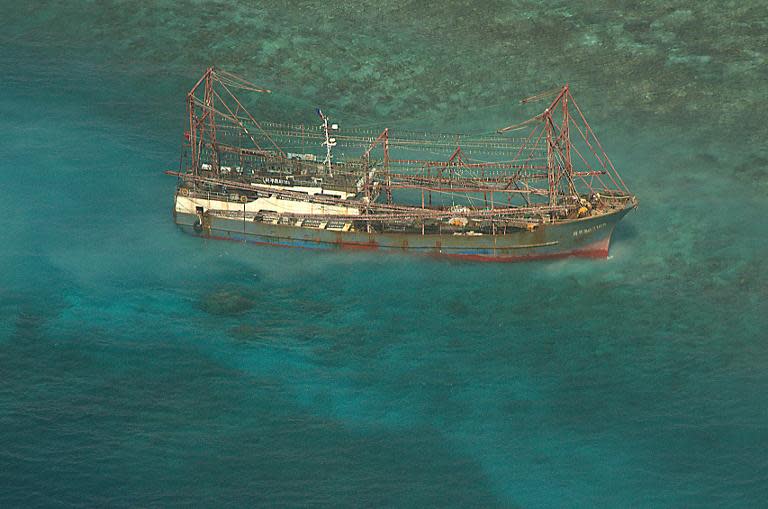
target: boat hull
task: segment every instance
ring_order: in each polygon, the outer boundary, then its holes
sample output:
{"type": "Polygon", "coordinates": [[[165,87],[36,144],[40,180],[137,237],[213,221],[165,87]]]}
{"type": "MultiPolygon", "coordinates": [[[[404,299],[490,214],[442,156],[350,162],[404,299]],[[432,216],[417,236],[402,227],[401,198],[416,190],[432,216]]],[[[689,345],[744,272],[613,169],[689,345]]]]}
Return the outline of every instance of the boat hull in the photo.
{"type": "Polygon", "coordinates": [[[593,258],[604,258],[608,256],[611,237],[616,225],[631,207],[609,213],[554,224],[542,225],[532,231],[522,230],[502,235],[465,235],[441,234],[344,232],[250,221],[245,219],[211,216],[207,218],[205,227],[199,226],[197,215],[176,211],[174,215],[176,224],[185,232],[205,238],[309,249],[357,249],[417,253],[487,261],[517,261],[559,258],[574,256],[593,258]]]}

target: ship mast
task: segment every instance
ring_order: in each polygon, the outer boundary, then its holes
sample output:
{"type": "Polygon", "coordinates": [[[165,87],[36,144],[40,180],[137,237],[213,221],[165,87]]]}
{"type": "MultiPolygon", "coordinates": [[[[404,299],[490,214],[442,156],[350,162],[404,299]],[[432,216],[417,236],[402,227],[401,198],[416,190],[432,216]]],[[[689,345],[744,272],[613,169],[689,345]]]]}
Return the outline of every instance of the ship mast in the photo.
{"type": "Polygon", "coordinates": [[[197,176],[199,174],[200,160],[200,147],[203,142],[205,137],[203,132],[198,132],[202,121],[196,115],[196,105],[198,101],[196,97],[196,92],[200,85],[209,80],[213,71],[213,67],[209,67],[202,76],[187,94],[187,105],[189,120],[189,130],[187,134],[191,148],[191,165],[193,173],[197,176]]]}
{"type": "Polygon", "coordinates": [[[571,155],[571,149],[572,147],[570,135],[570,117],[568,109],[568,100],[570,95],[569,86],[566,82],[562,103],[562,114],[563,118],[561,130],[565,143],[565,173],[568,183],[569,194],[574,195],[576,194],[575,184],[573,180],[573,167],[571,155]]]}
{"type": "MultiPolygon", "coordinates": [[[[561,88],[552,102],[540,116],[544,122],[546,131],[548,190],[550,208],[558,205],[558,198],[561,193],[561,184],[564,176],[569,185],[569,193],[573,187],[572,180],[572,162],[570,156],[571,142],[569,132],[569,120],[567,102],[569,88],[567,84],[561,88]],[[562,114],[562,121],[559,128],[556,126],[553,114],[560,103],[562,114]]],[[[523,102],[529,102],[532,98],[523,102]]]]}
{"type": "Polygon", "coordinates": [[[210,145],[210,163],[214,174],[220,174],[220,160],[217,139],[216,119],[213,111],[215,108],[214,101],[213,78],[212,80],[213,70],[212,66],[206,74],[204,92],[204,114],[203,118],[208,122],[204,123],[208,130],[208,141],[210,145]]]}
{"type": "MultiPolygon", "coordinates": [[[[524,122],[498,130],[501,133],[517,129],[540,120],[543,124],[541,136],[545,137],[546,149],[546,162],[548,189],[548,203],[551,208],[557,206],[560,195],[576,196],[578,194],[574,180],[575,173],[573,165],[572,152],[575,148],[571,139],[571,125],[574,125],[595,157],[602,163],[601,157],[589,143],[588,137],[591,130],[582,116],[583,130],[572,118],[569,111],[569,102],[573,101],[568,83],[561,88],[542,93],[522,100],[523,104],[540,100],[556,95],[549,106],[540,114],[524,122]],[[555,114],[559,109],[561,118],[558,122],[555,114]]],[[[582,153],[577,150],[578,157],[589,166],[582,153]]],[[[539,144],[537,139],[534,145],[539,144]]]]}
{"type": "Polygon", "coordinates": [[[257,141],[257,137],[271,145],[273,151],[285,157],[284,152],[271,136],[243,105],[237,97],[232,93],[231,89],[237,89],[260,93],[270,93],[270,90],[261,88],[229,72],[209,67],[187,94],[187,105],[189,121],[189,132],[185,134],[191,148],[191,172],[197,177],[202,167],[204,154],[209,153],[209,164],[215,174],[220,174],[221,166],[221,151],[232,148],[218,142],[218,122],[223,120],[241,129],[243,135],[251,141],[255,150],[261,153],[267,153],[257,141]],[[247,128],[246,121],[254,126],[255,130],[247,128]],[[202,88],[202,98],[198,97],[202,88]]]}
{"type": "Polygon", "coordinates": [[[316,108],[316,111],[323,123],[323,130],[325,139],[322,144],[322,145],[326,147],[326,156],[323,162],[327,167],[328,175],[332,178],[332,148],[337,145],[336,138],[331,136],[330,130],[338,130],[338,124],[331,124],[329,127],[329,121],[328,117],[324,115],[320,108],[316,108]]]}
{"type": "Polygon", "coordinates": [[[554,161],[554,150],[555,146],[554,141],[554,128],[548,108],[545,112],[545,125],[546,133],[547,153],[546,160],[548,187],[549,205],[553,208],[557,203],[556,178],[557,168],[554,161]]]}

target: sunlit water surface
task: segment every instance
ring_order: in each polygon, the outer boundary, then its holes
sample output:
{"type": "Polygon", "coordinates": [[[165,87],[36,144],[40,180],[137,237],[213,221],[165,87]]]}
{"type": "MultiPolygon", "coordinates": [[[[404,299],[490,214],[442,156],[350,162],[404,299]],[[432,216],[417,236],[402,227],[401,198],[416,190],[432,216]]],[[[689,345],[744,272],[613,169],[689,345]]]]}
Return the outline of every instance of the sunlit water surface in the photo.
{"type": "Polygon", "coordinates": [[[147,8],[131,4],[0,6],[10,17],[0,38],[0,160],[4,231],[0,250],[0,506],[92,506],[233,505],[617,507],[758,506],[768,498],[768,256],[766,126],[753,118],[765,104],[765,8],[698,4],[696,12],[660,5],[593,11],[571,6],[452,5],[426,14],[420,3],[354,2],[328,14],[320,4],[241,6],[170,2],[147,8]],[[520,120],[517,99],[567,80],[641,206],[618,225],[609,259],[515,264],[474,264],[411,256],[293,250],[200,240],[177,231],[170,215],[174,180],[161,172],[178,164],[186,91],[209,62],[232,69],[277,92],[258,101],[264,117],[302,119],[319,103],[343,122],[397,123],[438,129],[489,130],[520,120]]]}

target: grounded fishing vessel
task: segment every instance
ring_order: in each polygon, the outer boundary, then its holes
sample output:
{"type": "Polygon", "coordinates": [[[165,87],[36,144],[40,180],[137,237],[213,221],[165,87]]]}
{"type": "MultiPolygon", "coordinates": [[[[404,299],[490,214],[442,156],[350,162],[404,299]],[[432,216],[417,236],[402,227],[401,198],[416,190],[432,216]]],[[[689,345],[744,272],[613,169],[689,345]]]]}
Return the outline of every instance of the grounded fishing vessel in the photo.
{"type": "Polygon", "coordinates": [[[394,250],[503,261],[571,256],[607,257],[614,225],[637,204],[572,97],[568,86],[523,101],[551,99],[542,113],[526,121],[488,134],[440,134],[388,129],[346,128],[342,130],[317,108],[320,126],[258,121],[232,91],[268,92],[230,73],[209,67],[187,96],[189,123],[180,170],[165,172],[178,177],[174,206],[174,220],[183,230],[203,237],[296,247],[394,250]],[[510,137],[509,132],[528,128],[526,137],[510,137]],[[333,149],[356,155],[337,159],[333,149]]]}

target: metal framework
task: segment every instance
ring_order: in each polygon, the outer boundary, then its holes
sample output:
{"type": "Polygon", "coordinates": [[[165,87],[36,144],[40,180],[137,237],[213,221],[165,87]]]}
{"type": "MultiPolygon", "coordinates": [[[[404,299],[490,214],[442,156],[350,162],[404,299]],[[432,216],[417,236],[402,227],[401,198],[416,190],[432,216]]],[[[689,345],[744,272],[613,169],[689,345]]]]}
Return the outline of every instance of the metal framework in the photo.
{"type": "Polygon", "coordinates": [[[541,113],[523,122],[490,133],[470,134],[429,133],[386,128],[380,129],[345,127],[329,138],[328,118],[321,113],[322,126],[258,121],[235,94],[234,90],[261,93],[269,92],[233,74],[210,67],[187,94],[189,129],[185,134],[189,155],[179,172],[168,172],[196,185],[223,185],[230,189],[253,192],[268,192],[290,199],[357,207],[367,219],[422,220],[457,216],[498,221],[521,219],[537,222],[555,221],[586,196],[619,200],[630,199],[631,194],[571,94],[569,85],[525,99],[523,103],[550,100],[541,113]],[[242,166],[249,157],[288,162],[295,153],[319,153],[330,176],[346,172],[344,165],[331,160],[331,138],[335,149],[347,157],[361,162],[366,170],[361,199],[346,200],[325,196],[310,196],[289,190],[244,183],[227,177],[225,160],[242,166]],[[422,200],[396,204],[395,193],[414,189],[422,200]],[[384,190],[385,202],[373,201],[380,190],[384,190]],[[524,136],[511,136],[523,130],[524,136]],[[376,169],[376,177],[367,169],[376,169]]]}

